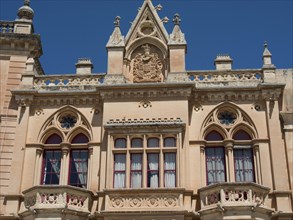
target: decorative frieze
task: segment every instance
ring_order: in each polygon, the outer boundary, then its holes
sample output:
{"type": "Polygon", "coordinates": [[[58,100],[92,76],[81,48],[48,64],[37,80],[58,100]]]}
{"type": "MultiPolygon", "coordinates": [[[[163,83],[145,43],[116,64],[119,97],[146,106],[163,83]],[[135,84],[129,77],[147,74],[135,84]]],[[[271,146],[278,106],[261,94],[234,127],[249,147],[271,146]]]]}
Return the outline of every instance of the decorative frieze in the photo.
{"type": "Polygon", "coordinates": [[[157,189],[141,189],[133,190],[112,190],[106,191],[106,211],[113,211],[118,210],[116,211],[127,210],[131,211],[144,210],[149,210],[153,211],[157,209],[160,210],[164,209],[168,210],[173,209],[183,209],[183,191],[179,189],[163,189],[165,190],[157,189]]]}

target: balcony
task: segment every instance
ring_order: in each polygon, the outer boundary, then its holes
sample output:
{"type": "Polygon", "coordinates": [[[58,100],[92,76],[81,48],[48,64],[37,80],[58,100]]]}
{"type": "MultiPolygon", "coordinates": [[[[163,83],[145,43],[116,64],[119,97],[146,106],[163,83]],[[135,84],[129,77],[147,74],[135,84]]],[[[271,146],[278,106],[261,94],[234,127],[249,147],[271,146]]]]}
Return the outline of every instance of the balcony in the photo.
{"type": "Polygon", "coordinates": [[[25,209],[23,213],[28,212],[32,212],[35,214],[42,210],[55,210],[53,211],[59,210],[63,213],[66,212],[74,212],[79,213],[82,215],[88,215],[91,210],[93,193],[89,191],[84,189],[71,186],[49,185],[44,185],[42,186],[35,186],[23,192],[24,198],[24,203],[25,209]]]}
{"type": "Polygon", "coordinates": [[[198,212],[204,215],[214,211],[219,211],[223,213],[229,210],[233,210],[234,213],[236,209],[237,210],[242,210],[242,211],[246,209],[252,211],[256,211],[256,209],[261,209],[267,213],[270,213],[272,210],[265,206],[266,200],[268,196],[270,189],[266,187],[259,185],[255,183],[218,183],[202,188],[198,190],[200,198],[201,208],[202,209],[198,212]]]}

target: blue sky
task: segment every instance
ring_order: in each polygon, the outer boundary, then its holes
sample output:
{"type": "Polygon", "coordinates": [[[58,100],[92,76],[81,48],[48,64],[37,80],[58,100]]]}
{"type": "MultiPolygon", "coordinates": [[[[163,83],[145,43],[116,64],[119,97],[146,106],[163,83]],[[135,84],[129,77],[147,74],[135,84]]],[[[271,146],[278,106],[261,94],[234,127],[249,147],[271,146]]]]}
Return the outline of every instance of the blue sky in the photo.
{"type": "MultiPolygon", "coordinates": [[[[172,31],[173,25],[172,20],[174,14],[178,12],[182,18],[181,28],[185,35],[188,45],[186,59],[186,70],[201,70],[214,69],[213,62],[217,54],[229,54],[234,60],[233,69],[262,68],[263,41],[268,41],[269,49],[273,55],[273,63],[279,68],[292,68],[293,38],[293,0],[210,0],[201,1],[197,0],[153,0],[154,5],[162,4],[163,10],[158,12],[161,18],[167,16],[170,20],[165,26],[168,32],[172,31]]],[[[88,57],[92,59],[95,73],[102,73],[107,71],[107,54],[105,46],[113,29],[113,23],[115,16],[119,15],[121,19],[121,32],[126,35],[130,26],[130,22],[134,20],[138,9],[142,4],[144,0],[31,0],[31,6],[35,12],[34,23],[35,33],[41,35],[43,50],[41,62],[46,74],[75,73],[75,63],[79,57],[88,57]]],[[[23,4],[23,0],[0,0],[0,20],[15,20],[18,8],[23,4]]]]}

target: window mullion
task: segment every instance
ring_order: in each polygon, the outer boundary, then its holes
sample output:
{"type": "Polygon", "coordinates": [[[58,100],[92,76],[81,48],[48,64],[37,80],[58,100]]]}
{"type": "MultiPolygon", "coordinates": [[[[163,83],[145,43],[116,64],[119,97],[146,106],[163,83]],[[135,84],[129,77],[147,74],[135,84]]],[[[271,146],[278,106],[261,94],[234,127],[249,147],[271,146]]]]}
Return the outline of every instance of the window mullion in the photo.
{"type": "Polygon", "coordinates": [[[164,187],[164,162],[163,147],[163,136],[161,133],[160,137],[160,141],[159,146],[160,146],[159,161],[159,187],[164,187]]]}
{"type": "Polygon", "coordinates": [[[130,138],[128,134],[127,138],[126,149],[127,147],[126,158],[126,171],[125,169],[126,173],[125,177],[126,179],[126,188],[130,188],[130,171],[131,167],[129,166],[131,166],[130,155],[129,148],[130,150],[130,138]]]}
{"type": "Polygon", "coordinates": [[[62,150],[61,168],[60,176],[60,180],[59,184],[62,185],[67,185],[68,181],[69,164],[69,158],[68,153],[69,155],[69,145],[67,144],[62,144],[61,148],[62,150]]]}

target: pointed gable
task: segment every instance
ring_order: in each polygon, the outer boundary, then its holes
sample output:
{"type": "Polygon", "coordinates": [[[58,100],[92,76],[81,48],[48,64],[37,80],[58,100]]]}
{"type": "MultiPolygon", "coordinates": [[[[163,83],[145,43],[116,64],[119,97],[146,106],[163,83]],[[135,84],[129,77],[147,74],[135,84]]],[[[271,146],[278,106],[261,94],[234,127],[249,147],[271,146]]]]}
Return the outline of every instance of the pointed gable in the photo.
{"type": "Polygon", "coordinates": [[[125,39],[125,43],[128,44],[131,42],[144,37],[154,37],[159,39],[165,43],[169,42],[168,41],[168,34],[156,10],[151,1],[152,0],[145,0],[136,17],[132,24],[132,25],[127,34],[125,39]]]}

